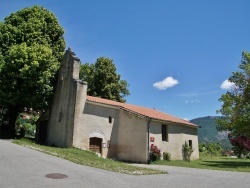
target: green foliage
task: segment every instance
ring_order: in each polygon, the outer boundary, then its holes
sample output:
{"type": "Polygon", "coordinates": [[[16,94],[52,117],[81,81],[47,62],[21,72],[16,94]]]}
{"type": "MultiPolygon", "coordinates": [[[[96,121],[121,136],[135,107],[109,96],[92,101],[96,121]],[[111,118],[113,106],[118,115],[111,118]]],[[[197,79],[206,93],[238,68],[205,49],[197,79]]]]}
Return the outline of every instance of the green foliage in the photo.
{"type": "Polygon", "coordinates": [[[229,81],[235,84],[235,87],[231,90],[222,95],[219,101],[222,102],[222,106],[218,113],[220,113],[225,117],[217,121],[217,125],[218,129],[232,131],[233,136],[243,136],[250,137],[250,125],[249,127],[250,121],[250,53],[246,52],[242,52],[242,60],[238,70],[232,73],[233,74],[229,77],[229,81]]]}
{"type": "Polygon", "coordinates": [[[20,136],[18,137],[24,137],[24,136],[33,138],[35,137],[36,123],[37,120],[39,116],[35,115],[31,115],[30,113],[29,117],[31,118],[27,119],[23,119],[21,115],[18,116],[16,123],[16,134],[20,136]]]}
{"type": "Polygon", "coordinates": [[[191,155],[193,152],[194,151],[192,147],[188,145],[188,144],[185,140],[185,142],[182,147],[183,159],[186,161],[190,161],[191,159],[191,155]]]}
{"type": "Polygon", "coordinates": [[[171,157],[171,154],[167,152],[163,152],[163,160],[165,160],[170,161],[171,157]]]}
{"type": "Polygon", "coordinates": [[[13,45],[9,48],[8,52],[1,63],[0,76],[0,102],[6,106],[10,105],[17,105],[23,107],[31,107],[34,109],[43,109],[47,107],[50,98],[52,94],[53,87],[51,83],[58,68],[58,62],[52,54],[52,50],[47,46],[38,44],[34,44],[28,47],[26,43],[23,43],[19,45],[13,45]]]}
{"type": "Polygon", "coordinates": [[[0,103],[5,106],[14,105],[24,107],[31,107],[34,109],[43,109],[48,106],[48,102],[52,94],[53,87],[52,84],[64,51],[65,43],[63,36],[64,31],[53,14],[44,8],[37,6],[26,8],[10,15],[11,16],[5,18],[5,22],[1,25],[0,30],[0,57],[0,103]]]}
{"type": "Polygon", "coordinates": [[[55,82],[55,75],[59,67],[65,47],[65,42],[63,36],[64,32],[63,28],[59,25],[58,21],[54,14],[42,7],[36,6],[29,8],[25,8],[5,18],[4,22],[0,24],[0,104],[7,109],[7,114],[9,117],[10,130],[14,132],[15,123],[18,112],[22,111],[24,107],[31,108],[38,110],[46,109],[52,96],[53,87],[55,82]]]}
{"type": "Polygon", "coordinates": [[[34,6],[30,8],[25,8],[12,14],[4,19],[4,22],[0,26],[0,48],[3,56],[7,55],[9,48],[13,45],[21,44],[25,42],[27,46],[31,46],[35,43],[42,45],[49,46],[53,52],[53,56],[60,62],[65,48],[65,42],[63,37],[64,31],[62,27],[59,24],[57,19],[53,13],[40,6],[34,6]]]}
{"type": "Polygon", "coordinates": [[[212,157],[213,156],[221,156],[221,154],[223,150],[220,144],[221,143],[200,143],[199,146],[199,150],[200,154],[204,156],[208,156],[208,155],[212,157]]]}
{"type": "Polygon", "coordinates": [[[98,58],[95,64],[85,64],[81,65],[80,74],[80,79],[81,79],[88,82],[88,95],[93,96],[95,96],[120,102],[124,102],[127,101],[123,98],[130,94],[128,88],[128,83],[124,80],[119,79],[121,78],[120,74],[116,74],[116,68],[112,60],[108,58],[100,57],[102,58],[98,58]]]}

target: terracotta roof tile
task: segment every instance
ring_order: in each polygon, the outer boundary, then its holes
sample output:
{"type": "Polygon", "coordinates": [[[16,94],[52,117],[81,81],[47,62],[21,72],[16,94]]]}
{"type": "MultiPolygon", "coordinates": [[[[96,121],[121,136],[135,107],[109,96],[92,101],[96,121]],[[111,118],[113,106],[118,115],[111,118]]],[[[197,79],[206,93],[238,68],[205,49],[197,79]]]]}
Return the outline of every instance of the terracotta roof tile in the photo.
{"type": "Polygon", "coordinates": [[[99,98],[100,97],[87,96],[87,100],[93,102],[109,105],[113,106],[130,111],[130,112],[135,113],[139,115],[145,116],[150,118],[163,121],[176,123],[183,124],[196,127],[198,126],[185,120],[168,114],[161,112],[157,110],[139,106],[123,103],[118,102],[110,100],[99,98]]]}

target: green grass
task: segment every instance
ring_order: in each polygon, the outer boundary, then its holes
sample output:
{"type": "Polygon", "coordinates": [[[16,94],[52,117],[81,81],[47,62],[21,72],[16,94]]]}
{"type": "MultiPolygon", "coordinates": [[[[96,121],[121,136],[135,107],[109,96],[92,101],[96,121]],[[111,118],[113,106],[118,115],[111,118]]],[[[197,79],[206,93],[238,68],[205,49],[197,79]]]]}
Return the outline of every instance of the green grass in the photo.
{"type": "Polygon", "coordinates": [[[28,139],[21,139],[19,140],[13,140],[13,143],[28,147],[36,150],[68,160],[78,164],[83,165],[89,166],[106,170],[116,172],[129,174],[138,175],[139,175],[162,174],[167,172],[150,169],[132,166],[125,163],[124,163],[110,159],[106,159],[99,157],[94,153],[89,151],[86,151],[75,148],[61,148],[45,146],[36,144],[30,140],[28,139]]]}
{"type": "Polygon", "coordinates": [[[212,158],[207,156],[205,157],[201,156],[199,160],[195,160],[190,162],[184,161],[158,161],[153,163],[156,164],[172,166],[186,167],[193,168],[205,169],[218,170],[229,171],[246,172],[250,172],[250,159],[241,159],[229,157],[225,157],[213,156],[212,158]]]}
{"type": "MultiPolygon", "coordinates": [[[[61,148],[45,146],[36,144],[28,139],[21,139],[19,140],[13,140],[13,144],[14,143],[24,146],[52,155],[71,161],[78,164],[89,166],[106,170],[116,172],[137,175],[161,174],[166,172],[159,171],[151,169],[144,168],[132,166],[122,162],[111,160],[113,159],[105,159],[97,156],[95,153],[74,148],[61,148]]],[[[201,156],[199,160],[195,160],[190,162],[184,161],[158,161],[151,164],[156,164],[163,165],[184,167],[193,168],[205,169],[218,170],[229,171],[246,172],[250,172],[250,159],[240,159],[228,157],[224,157],[214,156],[213,157],[207,156],[201,156]]]]}

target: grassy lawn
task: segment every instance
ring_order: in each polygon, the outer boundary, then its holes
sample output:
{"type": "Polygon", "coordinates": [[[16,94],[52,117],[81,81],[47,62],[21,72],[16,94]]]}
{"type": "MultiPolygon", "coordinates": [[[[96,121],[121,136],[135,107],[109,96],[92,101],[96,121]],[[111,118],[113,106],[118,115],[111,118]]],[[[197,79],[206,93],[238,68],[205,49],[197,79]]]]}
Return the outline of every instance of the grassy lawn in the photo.
{"type": "Polygon", "coordinates": [[[109,159],[104,159],[100,157],[98,157],[95,153],[74,148],[61,148],[45,146],[40,145],[36,144],[30,140],[26,139],[21,139],[19,140],[13,140],[13,143],[28,147],[36,150],[68,160],[78,164],[83,165],[94,167],[110,171],[129,174],[138,175],[139,175],[162,174],[167,172],[164,172],[151,169],[137,167],[129,165],[125,163],[120,162],[109,159]]]}
{"type": "Polygon", "coordinates": [[[185,167],[194,168],[207,169],[218,170],[229,171],[246,172],[250,172],[250,159],[240,159],[229,157],[224,157],[214,156],[211,158],[210,156],[204,157],[201,156],[199,160],[195,160],[190,162],[184,161],[159,161],[152,163],[155,164],[165,165],[174,166],[185,167]]]}

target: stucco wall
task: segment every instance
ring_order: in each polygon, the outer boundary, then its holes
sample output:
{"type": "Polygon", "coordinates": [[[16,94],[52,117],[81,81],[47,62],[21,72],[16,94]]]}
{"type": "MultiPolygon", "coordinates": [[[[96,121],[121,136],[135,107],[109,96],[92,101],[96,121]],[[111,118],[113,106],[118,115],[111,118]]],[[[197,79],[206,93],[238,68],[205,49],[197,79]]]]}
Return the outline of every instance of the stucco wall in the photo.
{"type": "Polygon", "coordinates": [[[119,121],[118,138],[117,152],[117,156],[119,160],[123,160],[137,162],[146,163],[148,154],[147,153],[147,121],[144,119],[138,117],[123,110],[120,110],[119,117],[120,117],[119,121]]]}
{"type": "Polygon", "coordinates": [[[76,138],[73,144],[73,146],[78,148],[85,149],[89,150],[89,138],[91,137],[95,137],[102,138],[103,144],[104,142],[106,146],[102,148],[102,157],[105,157],[116,158],[117,141],[118,137],[117,136],[119,120],[119,111],[118,109],[102,106],[97,105],[86,102],[83,112],[81,116],[79,116],[79,122],[80,122],[77,129],[77,134],[74,134],[76,138]],[[112,123],[109,123],[109,116],[113,117],[112,118],[112,123]],[[110,142],[110,146],[108,149],[108,142],[110,142]]]}
{"type": "Polygon", "coordinates": [[[81,142],[82,142],[83,130],[84,132],[82,123],[85,121],[83,117],[83,113],[86,101],[87,91],[87,83],[79,80],[78,79],[77,84],[76,98],[75,107],[74,111],[75,109],[74,117],[71,117],[75,119],[74,120],[73,141],[72,146],[80,148],[81,142]]]}
{"type": "Polygon", "coordinates": [[[70,49],[66,51],[63,60],[59,70],[59,75],[55,93],[54,92],[53,102],[50,111],[50,118],[48,124],[48,132],[47,145],[54,145],[62,147],[72,147],[73,134],[74,116],[75,110],[76,94],[78,87],[78,75],[76,74],[77,70],[79,73],[79,60],[70,49]]]}
{"type": "Polygon", "coordinates": [[[189,127],[181,125],[173,124],[165,124],[168,128],[168,141],[162,141],[162,123],[153,121],[150,124],[150,137],[154,137],[155,141],[154,142],[150,142],[150,145],[153,144],[160,148],[162,153],[163,152],[165,151],[170,153],[171,155],[171,159],[176,160],[181,160],[183,159],[182,152],[182,146],[185,142],[186,141],[192,140],[192,144],[194,151],[191,156],[191,160],[200,158],[199,157],[198,143],[197,128],[189,127]]]}

